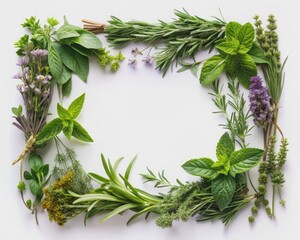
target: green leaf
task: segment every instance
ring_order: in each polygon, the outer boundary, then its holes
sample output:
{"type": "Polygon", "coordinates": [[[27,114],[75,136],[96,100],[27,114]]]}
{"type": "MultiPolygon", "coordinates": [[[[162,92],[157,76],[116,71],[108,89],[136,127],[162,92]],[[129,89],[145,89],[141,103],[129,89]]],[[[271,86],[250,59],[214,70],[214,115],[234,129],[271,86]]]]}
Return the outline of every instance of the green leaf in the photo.
{"type": "Polygon", "coordinates": [[[43,167],[41,169],[42,172],[44,176],[47,176],[49,172],[49,164],[47,164],[43,165],[43,167]]]}
{"type": "Polygon", "coordinates": [[[20,105],[17,107],[13,107],[12,110],[13,114],[18,117],[22,115],[22,106],[20,105]]]}
{"type": "Polygon", "coordinates": [[[257,75],[257,70],[256,65],[252,58],[248,55],[246,54],[244,55],[238,55],[239,67],[236,71],[236,74],[239,81],[244,87],[248,89],[250,84],[250,78],[257,75]]]}
{"type": "Polygon", "coordinates": [[[229,40],[233,38],[238,39],[238,36],[240,31],[242,27],[242,25],[240,23],[231,21],[232,22],[229,22],[226,26],[225,32],[226,38],[230,39],[229,40]]]}
{"type": "Polygon", "coordinates": [[[212,169],[213,169],[219,173],[217,174],[222,174],[227,175],[230,169],[230,162],[228,158],[223,156],[220,156],[219,160],[217,161],[212,165],[212,169]]]}
{"type": "Polygon", "coordinates": [[[48,24],[53,27],[58,25],[59,24],[58,20],[54,19],[56,18],[50,17],[52,18],[48,18],[47,21],[48,24]]]}
{"type": "Polygon", "coordinates": [[[93,140],[88,133],[79,123],[74,120],[74,123],[72,136],[82,141],[87,142],[93,142],[93,140]]]}
{"type": "Polygon", "coordinates": [[[236,182],[234,178],[229,175],[227,176],[223,175],[219,175],[216,179],[212,180],[212,183],[211,188],[213,197],[217,204],[220,210],[222,211],[231,203],[236,187],[236,182]]]}
{"type": "Polygon", "coordinates": [[[230,169],[230,173],[233,177],[234,176],[238,173],[242,173],[247,171],[249,170],[258,164],[262,157],[264,152],[262,149],[252,148],[244,148],[242,149],[237,151],[232,154],[230,158],[230,165],[231,163],[230,169]]]}
{"type": "Polygon", "coordinates": [[[204,64],[201,70],[200,81],[200,83],[204,85],[208,85],[212,83],[220,76],[223,71],[225,65],[225,61],[219,54],[208,59],[204,64]]]}
{"type": "Polygon", "coordinates": [[[38,172],[43,165],[43,161],[41,157],[42,156],[40,156],[36,154],[30,154],[28,161],[28,163],[31,169],[35,171],[36,172],[38,172]]]}
{"type": "Polygon", "coordinates": [[[70,95],[72,88],[72,79],[69,79],[67,82],[62,85],[62,95],[65,97],[70,95]]]}
{"type": "Polygon", "coordinates": [[[216,155],[219,160],[222,157],[226,159],[230,159],[229,158],[234,151],[235,147],[234,143],[232,139],[228,133],[229,132],[225,132],[221,137],[217,145],[216,150],[216,155]]]}
{"type": "Polygon", "coordinates": [[[66,136],[69,141],[71,137],[73,132],[73,128],[74,124],[73,121],[68,121],[68,126],[64,127],[63,130],[64,135],[66,136]]]}
{"type": "Polygon", "coordinates": [[[255,34],[254,29],[251,23],[245,23],[241,28],[238,34],[238,38],[236,38],[240,41],[240,45],[244,47],[242,52],[240,52],[244,54],[246,53],[250,50],[253,44],[255,34]]]}
{"type": "Polygon", "coordinates": [[[238,58],[237,56],[227,55],[225,61],[225,69],[228,74],[232,77],[234,78],[235,72],[238,66],[238,58]]]}
{"type": "Polygon", "coordinates": [[[72,117],[68,110],[63,107],[58,102],[57,104],[57,112],[60,118],[64,120],[68,120],[72,119],[72,117]]]}
{"type": "Polygon", "coordinates": [[[269,61],[266,59],[264,51],[256,44],[254,43],[252,47],[248,53],[249,57],[250,55],[252,59],[253,59],[255,63],[259,64],[263,64],[264,63],[269,64],[269,61]]]}
{"type": "Polygon", "coordinates": [[[77,44],[73,43],[71,44],[71,48],[78,52],[80,54],[84,56],[89,57],[93,55],[93,51],[90,49],[85,48],[77,44]]]}
{"type": "Polygon", "coordinates": [[[76,119],[80,113],[82,109],[85,99],[85,94],[83,94],[77,98],[72,102],[68,108],[68,112],[69,112],[73,119],[76,119]]]}
{"type": "Polygon", "coordinates": [[[89,62],[88,57],[85,56],[77,52],[77,51],[70,47],[66,45],[59,45],[59,48],[57,45],[57,49],[59,53],[63,63],[65,66],[79,76],[79,78],[86,82],[89,70],[89,62]]]}
{"type": "Polygon", "coordinates": [[[239,41],[234,38],[232,38],[231,41],[228,42],[228,41],[223,42],[217,45],[216,48],[220,50],[225,53],[229,54],[230,55],[236,55],[240,44],[239,45],[239,41]]]}
{"type": "Polygon", "coordinates": [[[32,180],[34,179],[30,180],[30,182],[29,186],[30,190],[33,195],[37,195],[41,193],[41,188],[38,183],[34,180],[32,180]]]}
{"type": "Polygon", "coordinates": [[[62,73],[63,69],[63,65],[60,57],[57,51],[50,40],[49,39],[48,54],[48,62],[50,69],[51,74],[52,74],[55,79],[59,79],[62,73]]]}
{"type": "Polygon", "coordinates": [[[71,71],[63,65],[62,68],[61,76],[60,77],[56,79],[56,81],[59,85],[63,85],[64,84],[70,80],[72,76],[71,71]]]}
{"type": "Polygon", "coordinates": [[[102,44],[99,38],[94,34],[84,30],[78,31],[80,30],[76,31],[80,34],[80,36],[73,39],[73,42],[85,48],[90,49],[100,49],[102,46],[102,44]]]}
{"type": "Polygon", "coordinates": [[[58,30],[57,29],[56,36],[59,41],[63,39],[70,38],[79,37],[80,35],[72,26],[68,24],[66,24],[62,25],[58,30]]]}
{"type": "Polygon", "coordinates": [[[27,171],[26,172],[25,170],[24,175],[25,180],[29,180],[33,179],[32,175],[27,171]]]}
{"type": "Polygon", "coordinates": [[[38,135],[36,139],[36,144],[40,145],[50,140],[55,137],[61,132],[63,128],[63,124],[61,119],[59,118],[55,118],[57,119],[54,119],[43,127],[41,131],[38,135]]]}
{"type": "Polygon", "coordinates": [[[186,162],[182,165],[183,169],[190,174],[195,176],[199,176],[203,178],[209,179],[213,179],[217,177],[218,176],[218,172],[216,170],[212,169],[212,165],[214,164],[214,161],[208,158],[202,158],[198,159],[193,159],[186,162]]]}

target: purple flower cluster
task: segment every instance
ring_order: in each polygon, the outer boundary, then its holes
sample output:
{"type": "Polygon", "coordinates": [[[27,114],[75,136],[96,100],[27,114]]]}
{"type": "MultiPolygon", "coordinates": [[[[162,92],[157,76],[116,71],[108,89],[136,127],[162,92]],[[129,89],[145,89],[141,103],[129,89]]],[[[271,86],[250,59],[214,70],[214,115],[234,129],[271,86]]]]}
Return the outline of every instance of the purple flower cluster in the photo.
{"type": "Polygon", "coordinates": [[[250,85],[249,95],[250,107],[250,112],[251,110],[253,116],[254,122],[258,127],[265,128],[267,124],[271,122],[273,114],[270,103],[270,97],[267,88],[263,85],[262,80],[259,76],[255,76],[250,79],[251,84],[250,85]]]}
{"type": "MultiPolygon", "coordinates": [[[[138,55],[143,55],[142,51],[141,51],[137,48],[133,49],[132,49],[131,53],[134,57],[134,59],[129,59],[128,61],[128,65],[134,68],[138,64],[138,60],[137,59],[138,55]]],[[[142,62],[147,66],[152,66],[152,65],[154,61],[152,57],[148,54],[147,56],[143,58],[142,62]]]]}

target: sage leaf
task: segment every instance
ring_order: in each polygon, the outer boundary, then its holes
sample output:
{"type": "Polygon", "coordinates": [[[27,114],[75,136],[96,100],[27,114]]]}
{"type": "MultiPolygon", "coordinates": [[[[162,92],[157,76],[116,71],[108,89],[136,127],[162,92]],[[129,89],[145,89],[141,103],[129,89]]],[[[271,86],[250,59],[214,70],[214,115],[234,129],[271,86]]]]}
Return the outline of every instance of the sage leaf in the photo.
{"type": "Polygon", "coordinates": [[[74,120],[74,124],[73,129],[72,136],[82,141],[87,142],[93,142],[93,140],[88,133],[79,123],[74,120]]]}
{"type": "Polygon", "coordinates": [[[213,197],[217,204],[220,210],[223,211],[231,202],[236,189],[236,183],[235,179],[231,176],[230,175],[226,176],[221,174],[216,179],[212,180],[211,188],[213,197]]]}
{"type": "Polygon", "coordinates": [[[63,107],[58,103],[57,104],[57,111],[60,118],[64,120],[68,120],[72,119],[72,115],[70,114],[68,110],[63,107]]]}
{"type": "Polygon", "coordinates": [[[229,159],[229,158],[234,151],[235,147],[234,143],[228,132],[225,132],[221,137],[218,143],[217,144],[216,151],[216,155],[219,160],[222,157],[229,159]]]}
{"type": "Polygon", "coordinates": [[[82,109],[85,99],[85,94],[83,94],[77,98],[72,102],[68,108],[68,111],[73,119],[76,119],[80,113],[82,109]]]}
{"type": "Polygon", "coordinates": [[[77,37],[81,36],[80,35],[72,26],[68,24],[65,24],[63,25],[57,30],[56,35],[57,39],[60,41],[63,39],[77,37]]]}
{"type": "Polygon", "coordinates": [[[231,163],[230,170],[230,174],[234,177],[236,174],[245,172],[256,166],[258,164],[262,157],[264,152],[262,149],[252,148],[244,148],[233,153],[230,158],[230,165],[231,163]]]}
{"type": "Polygon", "coordinates": [[[239,50],[242,50],[243,48],[243,51],[239,52],[244,54],[246,53],[250,50],[253,44],[255,34],[254,29],[251,23],[245,23],[241,28],[238,34],[238,38],[237,38],[239,41],[241,46],[243,46],[244,47],[239,50]]]}
{"type": "Polygon", "coordinates": [[[248,89],[250,84],[250,78],[257,75],[257,70],[256,65],[252,58],[248,55],[246,54],[244,55],[240,54],[239,56],[238,54],[239,65],[240,63],[239,68],[236,69],[236,75],[239,81],[244,87],[248,89]]]}
{"type": "Polygon", "coordinates": [[[193,159],[188,161],[182,165],[182,168],[187,172],[192,175],[197,176],[208,179],[213,179],[217,177],[218,176],[218,172],[216,170],[212,169],[212,165],[214,164],[214,161],[208,158],[201,158],[199,159],[193,159]]]}
{"type": "Polygon", "coordinates": [[[76,31],[81,34],[80,35],[80,36],[73,39],[73,42],[85,48],[90,49],[100,49],[102,46],[102,44],[99,38],[95,35],[94,34],[84,30],[80,30],[82,31],[76,31]]]}
{"type": "Polygon", "coordinates": [[[30,154],[28,161],[28,163],[31,169],[35,171],[36,172],[38,172],[43,165],[43,161],[41,157],[39,155],[35,154],[30,154]]]}
{"type": "Polygon", "coordinates": [[[204,64],[201,70],[200,81],[200,83],[204,85],[208,85],[212,83],[220,76],[223,71],[225,64],[225,60],[219,55],[215,55],[207,60],[204,64]]]}
{"type": "Polygon", "coordinates": [[[55,118],[57,119],[54,119],[43,127],[41,131],[37,136],[36,140],[36,144],[40,145],[50,140],[55,137],[61,132],[63,128],[63,124],[61,119],[59,118],[55,118]]]}
{"type": "Polygon", "coordinates": [[[49,41],[48,52],[48,62],[50,69],[51,74],[52,74],[55,79],[59,79],[61,75],[63,70],[63,66],[62,61],[57,51],[53,45],[51,41],[49,41]]]}

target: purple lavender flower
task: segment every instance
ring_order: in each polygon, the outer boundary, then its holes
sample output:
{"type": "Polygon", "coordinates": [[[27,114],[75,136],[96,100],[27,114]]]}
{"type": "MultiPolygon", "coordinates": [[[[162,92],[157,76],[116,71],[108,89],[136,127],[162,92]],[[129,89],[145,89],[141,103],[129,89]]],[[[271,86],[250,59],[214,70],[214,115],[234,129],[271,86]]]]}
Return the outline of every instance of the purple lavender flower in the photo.
{"type": "Polygon", "coordinates": [[[138,50],[140,49],[136,48],[134,49],[132,49],[131,54],[135,57],[137,57],[137,55],[142,55],[142,52],[138,50]]]}
{"type": "Polygon", "coordinates": [[[11,78],[16,79],[21,79],[23,77],[21,73],[18,73],[16,74],[11,78]]]}
{"type": "Polygon", "coordinates": [[[152,66],[153,62],[154,62],[153,58],[149,55],[142,60],[147,66],[152,66]]]}
{"type": "Polygon", "coordinates": [[[44,49],[35,49],[37,50],[33,50],[31,51],[31,55],[35,58],[39,58],[46,57],[48,55],[48,51],[44,49]]]}
{"type": "Polygon", "coordinates": [[[135,67],[137,64],[137,60],[135,59],[129,59],[128,61],[128,65],[132,67],[135,67]]]}
{"type": "Polygon", "coordinates": [[[251,84],[250,85],[249,96],[250,106],[250,110],[252,113],[254,120],[254,122],[258,127],[265,128],[267,124],[271,122],[273,114],[270,103],[270,97],[268,93],[267,88],[262,84],[262,80],[259,76],[255,76],[250,79],[251,84]]]}
{"type": "Polygon", "coordinates": [[[29,61],[30,60],[28,56],[23,56],[25,57],[20,57],[18,60],[18,61],[17,65],[20,66],[24,66],[28,65],[29,61]]]}

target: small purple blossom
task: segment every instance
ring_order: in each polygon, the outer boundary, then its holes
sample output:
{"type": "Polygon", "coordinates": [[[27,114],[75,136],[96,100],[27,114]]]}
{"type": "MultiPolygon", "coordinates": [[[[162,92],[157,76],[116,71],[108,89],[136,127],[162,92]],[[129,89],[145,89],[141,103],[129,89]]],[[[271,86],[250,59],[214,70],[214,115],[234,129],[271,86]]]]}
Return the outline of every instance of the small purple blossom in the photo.
{"type": "Polygon", "coordinates": [[[43,75],[38,75],[36,78],[37,81],[39,82],[43,82],[45,78],[43,75]]]}
{"type": "Polygon", "coordinates": [[[154,62],[153,58],[149,55],[142,60],[147,66],[152,66],[153,62],[154,62]]]}
{"type": "Polygon", "coordinates": [[[38,95],[41,94],[41,90],[38,88],[34,88],[34,92],[38,95]]]}
{"type": "Polygon", "coordinates": [[[17,84],[17,89],[20,93],[24,93],[28,91],[28,86],[23,84],[19,84],[18,86],[17,84]]]}
{"type": "Polygon", "coordinates": [[[24,66],[28,65],[28,64],[30,60],[28,56],[23,56],[25,57],[20,57],[18,60],[17,66],[18,65],[19,66],[24,66]]]}
{"type": "Polygon", "coordinates": [[[37,50],[33,50],[31,51],[31,55],[35,58],[39,58],[46,57],[48,55],[48,51],[44,49],[35,49],[37,50]]]}
{"type": "Polygon", "coordinates": [[[137,57],[137,55],[142,55],[142,52],[138,50],[140,49],[136,48],[134,49],[132,49],[131,54],[135,57],[137,57]]]}
{"type": "Polygon", "coordinates": [[[44,79],[47,81],[50,81],[52,78],[52,76],[50,75],[46,75],[44,79]]]}
{"type": "Polygon", "coordinates": [[[21,73],[18,73],[16,74],[11,78],[16,79],[22,79],[22,77],[23,77],[21,73]]]}
{"type": "Polygon", "coordinates": [[[33,83],[28,86],[32,89],[36,88],[35,87],[35,85],[33,83]]]}
{"type": "Polygon", "coordinates": [[[135,67],[137,64],[137,60],[135,59],[129,59],[128,61],[128,65],[132,67],[135,67]]]}
{"type": "Polygon", "coordinates": [[[265,128],[267,124],[271,122],[273,114],[272,111],[270,103],[270,97],[268,93],[267,88],[262,84],[262,80],[259,76],[255,76],[250,79],[249,101],[250,101],[250,110],[252,113],[254,119],[254,123],[259,127],[265,128]]]}

